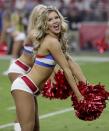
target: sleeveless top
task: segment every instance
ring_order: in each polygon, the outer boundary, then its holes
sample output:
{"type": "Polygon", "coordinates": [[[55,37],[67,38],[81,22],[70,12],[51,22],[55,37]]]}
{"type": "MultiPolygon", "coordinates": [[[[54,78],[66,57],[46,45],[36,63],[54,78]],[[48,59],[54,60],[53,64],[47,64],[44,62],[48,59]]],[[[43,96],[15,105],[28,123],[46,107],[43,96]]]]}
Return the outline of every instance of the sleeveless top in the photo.
{"type": "Polygon", "coordinates": [[[37,54],[35,60],[35,64],[45,67],[46,67],[50,68],[55,66],[56,64],[56,63],[52,55],[51,54],[45,55],[37,54]]]}

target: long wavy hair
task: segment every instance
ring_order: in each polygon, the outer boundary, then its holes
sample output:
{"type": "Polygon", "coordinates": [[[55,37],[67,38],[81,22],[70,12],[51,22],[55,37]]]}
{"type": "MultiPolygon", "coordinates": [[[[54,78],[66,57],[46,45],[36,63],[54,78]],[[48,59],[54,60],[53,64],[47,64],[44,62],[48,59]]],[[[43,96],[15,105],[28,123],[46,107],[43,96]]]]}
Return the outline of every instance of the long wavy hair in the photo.
{"type": "Polygon", "coordinates": [[[61,21],[61,31],[59,37],[59,39],[61,43],[63,51],[67,51],[66,50],[67,41],[66,34],[68,27],[67,21],[65,19],[58,10],[54,7],[47,7],[40,16],[37,20],[36,25],[34,27],[36,36],[36,40],[39,41],[45,37],[47,33],[48,27],[47,22],[48,18],[48,14],[51,12],[56,12],[58,15],[61,21]]]}
{"type": "Polygon", "coordinates": [[[42,14],[40,12],[42,8],[46,9],[47,7],[47,6],[40,4],[36,6],[35,6],[32,11],[29,18],[28,28],[27,32],[29,33],[33,30],[35,30],[35,28],[33,28],[37,25],[36,24],[38,17],[42,14]]]}

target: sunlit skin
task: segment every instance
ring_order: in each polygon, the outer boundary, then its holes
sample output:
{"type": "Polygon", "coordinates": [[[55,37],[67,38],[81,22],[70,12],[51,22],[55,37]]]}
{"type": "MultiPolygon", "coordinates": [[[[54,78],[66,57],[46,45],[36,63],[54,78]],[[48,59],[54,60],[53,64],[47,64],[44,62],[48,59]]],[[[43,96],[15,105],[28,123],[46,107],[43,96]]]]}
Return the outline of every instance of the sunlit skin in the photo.
{"type": "Polygon", "coordinates": [[[56,12],[50,12],[48,15],[48,21],[47,22],[49,33],[58,34],[60,33],[61,29],[61,22],[60,18],[56,12]]]}
{"type": "MultiPolygon", "coordinates": [[[[53,36],[58,38],[57,35],[58,37],[58,35],[61,31],[61,20],[57,13],[55,12],[50,12],[48,15],[48,20],[47,24],[48,26],[48,30],[49,34],[53,36]]],[[[72,74],[75,74],[79,81],[87,82],[86,81],[86,79],[84,75],[83,75],[81,70],[78,64],[75,63],[69,55],[68,57],[68,62],[70,67],[72,71],[72,74]]],[[[53,76],[55,75],[52,75],[55,73],[52,73],[51,77],[50,75],[50,79],[52,79],[52,82],[56,83],[55,82],[53,76]]],[[[55,70],[57,70],[56,67],[55,70]]]]}

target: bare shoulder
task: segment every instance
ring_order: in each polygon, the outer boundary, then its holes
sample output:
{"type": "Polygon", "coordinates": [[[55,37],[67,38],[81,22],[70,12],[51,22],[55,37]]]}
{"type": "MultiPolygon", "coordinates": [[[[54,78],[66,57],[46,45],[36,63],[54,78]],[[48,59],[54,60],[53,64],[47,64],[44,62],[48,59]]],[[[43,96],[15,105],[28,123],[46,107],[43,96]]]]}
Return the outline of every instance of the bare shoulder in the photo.
{"type": "Polygon", "coordinates": [[[60,45],[59,41],[57,41],[59,40],[54,37],[50,36],[46,36],[44,40],[44,43],[46,43],[46,46],[49,48],[53,48],[61,46],[60,45]]]}

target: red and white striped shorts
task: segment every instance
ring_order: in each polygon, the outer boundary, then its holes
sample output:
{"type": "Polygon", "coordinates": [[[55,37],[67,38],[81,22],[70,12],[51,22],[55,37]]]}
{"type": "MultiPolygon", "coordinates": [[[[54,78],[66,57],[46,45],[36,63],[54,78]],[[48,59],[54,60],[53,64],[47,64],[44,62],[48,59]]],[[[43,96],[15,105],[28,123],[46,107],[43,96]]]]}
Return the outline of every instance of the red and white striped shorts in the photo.
{"type": "Polygon", "coordinates": [[[11,87],[11,92],[14,90],[21,90],[29,93],[34,95],[37,94],[38,94],[39,90],[40,89],[36,86],[38,85],[35,85],[35,84],[28,76],[24,75],[22,76],[17,78],[13,83],[11,87]]]}

